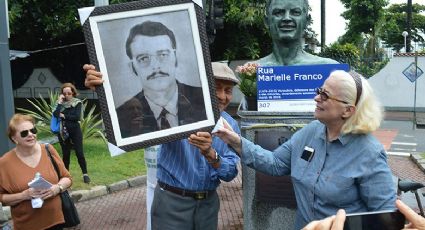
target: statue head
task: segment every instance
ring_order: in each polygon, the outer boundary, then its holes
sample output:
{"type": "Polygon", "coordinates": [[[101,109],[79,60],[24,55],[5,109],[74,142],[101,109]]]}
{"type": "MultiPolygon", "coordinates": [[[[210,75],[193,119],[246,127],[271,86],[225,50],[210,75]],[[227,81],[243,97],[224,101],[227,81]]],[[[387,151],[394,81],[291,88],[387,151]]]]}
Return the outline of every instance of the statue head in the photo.
{"type": "Polygon", "coordinates": [[[266,4],[265,21],[266,26],[270,33],[273,41],[287,41],[300,40],[303,36],[308,23],[310,20],[310,16],[308,13],[309,6],[308,4],[308,0],[268,0],[266,4]]]}

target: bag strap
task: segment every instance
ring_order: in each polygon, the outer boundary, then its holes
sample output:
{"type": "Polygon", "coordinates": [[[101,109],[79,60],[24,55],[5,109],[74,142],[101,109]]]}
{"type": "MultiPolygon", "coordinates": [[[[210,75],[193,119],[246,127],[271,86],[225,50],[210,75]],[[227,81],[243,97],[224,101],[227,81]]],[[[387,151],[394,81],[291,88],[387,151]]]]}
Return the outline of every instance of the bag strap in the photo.
{"type": "Polygon", "coordinates": [[[53,158],[50,151],[48,146],[50,145],[47,143],[46,142],[45,146],[47,153],[51,161],[52,165],[53,165],[56,172],[59,180],[60,180],[60,174],[57,163],[56,162],[53,158]]]}

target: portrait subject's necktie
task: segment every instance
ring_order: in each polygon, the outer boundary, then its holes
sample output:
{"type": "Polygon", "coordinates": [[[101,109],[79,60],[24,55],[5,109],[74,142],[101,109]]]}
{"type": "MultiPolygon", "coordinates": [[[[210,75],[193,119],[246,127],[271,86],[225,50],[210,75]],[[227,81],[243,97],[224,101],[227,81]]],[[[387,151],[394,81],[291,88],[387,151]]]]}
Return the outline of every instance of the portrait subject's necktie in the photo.
{"type": "Polygon", "coordinates": [[[170,125],[166,117],[166,116],[169,112],[164,108],[163,109],[159,116],[161,128],[160,126],[161,131],[162,129],[166,129],[170,128],[170,125]]]}

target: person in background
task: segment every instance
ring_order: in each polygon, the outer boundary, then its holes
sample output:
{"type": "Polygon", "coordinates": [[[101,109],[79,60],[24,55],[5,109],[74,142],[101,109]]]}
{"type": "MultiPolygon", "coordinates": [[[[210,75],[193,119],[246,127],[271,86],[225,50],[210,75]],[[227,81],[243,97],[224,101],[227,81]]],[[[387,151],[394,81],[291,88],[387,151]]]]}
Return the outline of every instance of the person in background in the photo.
{"type": "MultiPolygon", "coordinates": [[[[151,211],[152,229],[157,230],[179,229],[208,230],[216,230],[218,223],[219,200],[216,190],[221,180],[230,181],[236,177],[238,172],[237,167],[239,158],[224,142],[207,132],[197,132],[188,138],[160,145],[157,162],[157,177],[158,181],[155,190],[151,211]]],[[[221,116],[236,133],[241,133],[237,123],[225,110],[232,100],[233,94],[233,87],[240,83],[231,69],[225,63],[213,62],[212,67],[215,80],[217,101],[221,116]]],[[[85,65],[86,75],[85,86],[90,88],[102,84],[101,73],[95,71],[93,65],[85,65]]]]}
{"type": "Polygon", "coordinates": [[[0,202],[4,205],[11,206],[11,212],[14,230],[24,230],[31,229],[38,230],[47,229],[51,230],[56,229],[62,229],[61,225],[64,221],[62,210],[61,200],[59,194],[71,186],[72,182],[70,174],[66,168],[56,150],[49,144],[49,149],[59,168],[61,178],[59,178],[46,151],[44,144],[37,143],[37,131],[34,118],[28,115],[16,114],[9,121],[7,133],[9,138],[16,146],[0,158],[0,202]],[[40,173],[42,177],[53,185],[48,189],[34,189],[29,187],[28,183],[34,179],[36,173],[40,173]],[[33,208],[31,201],[34,198],[40,198],[44,200],[41,208],[33,208]]]}
{"type": "Polygon", "coordinates": [[[61,119],[61,132],[57,135],[62,149],[63,161],[67,170],[69,170],[70,160],[70,156],[71,148],[74,147],[78,161],[80,167],[83,175],[83,181],[88,184],[91,180],[89,176],[88,177],[87,164],[83,150],[83,136],[82,131],[80,125],[80,120],[82,116],[82,101],[76,97],[78,94],[77,90],[72,83],[64,83],[61,87],[61,93],[59,96],[56,107],[54,110],[53,115],[61,119]]]}
{"type": "Polygon", "coordinates": [[[300,229],[311,221],[321,219],[332,215],[342,208],[348,213],[395,209],[396,190],[393,184],[391,172],[386,160],[387,156],[382,144],[370,133],[378,128],[382,119],[382,109],[369,84],[358,73],[339,70],[331,73],[322,87],[316,90],[317,94],[314,98],[316,105],[314,115],[317,120],[313,121],[298,131],[286,142],[273,151],[268,151],[244,138],[227,128],[219,129],[216,135],[231,146],[241,157],[243,163],[256,170],[273,176],[290,175],[293,183],[297,205],[295,229],[300,229]]]}
{"type": "MultiPolygon", "coordinates": [[[[345,211],[342,209],[338,210],[337,214],[318,221],[312,221],[301,230],[343,230],[343,228],[346,217],[345,211]]],[[[396,200],[396,206],[398,209],[405,217],[408,222],[403,229],[408,229],[425,230],[425,218],[419,215],[413,210],[400,200],[396,200]]]]}

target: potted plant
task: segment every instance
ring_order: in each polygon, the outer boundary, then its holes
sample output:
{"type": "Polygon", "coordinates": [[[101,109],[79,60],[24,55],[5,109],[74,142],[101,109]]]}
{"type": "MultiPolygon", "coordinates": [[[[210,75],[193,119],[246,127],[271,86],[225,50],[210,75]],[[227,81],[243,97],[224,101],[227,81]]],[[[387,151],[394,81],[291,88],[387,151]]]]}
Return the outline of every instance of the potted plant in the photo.
{"type": "Polygon", "coordinates": [[[247,103],[248,107],[248,110],[252,110],[256,111],[257,109],[257,79],[256,70],[259,65],[257,63],[249,62],[245,64],[237,67],[235,71],[238,73],[240,80],[239,88],[241,92],[245,95],[245,99],[247,103]]]}

